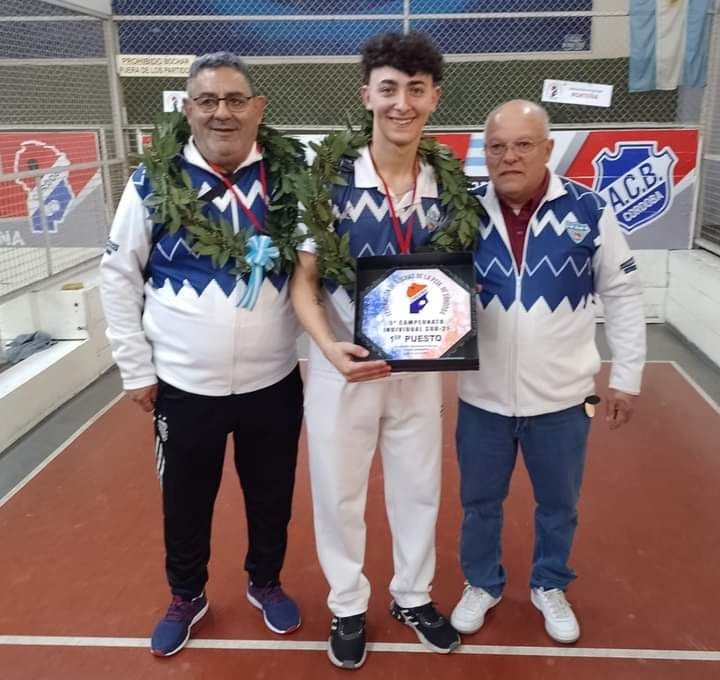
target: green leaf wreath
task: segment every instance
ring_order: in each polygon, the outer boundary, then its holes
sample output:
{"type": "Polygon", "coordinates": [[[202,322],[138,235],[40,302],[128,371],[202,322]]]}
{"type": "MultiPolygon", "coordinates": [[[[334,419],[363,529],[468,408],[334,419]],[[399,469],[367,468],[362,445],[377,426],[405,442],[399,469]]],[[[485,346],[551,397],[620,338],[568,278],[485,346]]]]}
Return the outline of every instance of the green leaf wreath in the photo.
{"type": "MultiPolygon", "coordinates": [[[[190,128],[186,118],[181,112],[164,113],[158,120],[152,134],[152,142],[140,156],[152,186],[152,192],[144,201],[155,223],[163,224],[169,234],[174,234],[183,226],[187,233],[185,239],[196,254],[210,256],[215,267],[220,268],[233,261],[232,274],[239,275],[251,270],[245,259],[248,238],[253,235],[253,231],[244,229],[235,234],[232,224],[224,218],[216,219],[205,214],[203,210],[205,203],[198,197],[188,172],[179,168],[177,161],[190,136],[190,128]]],[[[274,181],[264,227],[280,254],[275,263],[275,272],[291,273],[295,262],[297,245],[300,239],[297,233],[298,201],[292,178],[306,169],[303,145],[298,140],[284,136],[264,124],[259,127],[257,140],[268,166],[268,174],[274,181]]]]}
{"type": "MultiPolygon", "coordinates": [[[[339,237],[335,230],[336,215],[332,209],[332,185],[343,186],[347,184],[341,173],[342,158],[356,159],[360,149],[371,142],[372,120],[370,116],[361,130],[354,130],[350,124],[345,130],[331,132],[320,144],[310,143],[316,154],[310,170],[296,178],[296,194],[302,206],[300,219],[307,227],[309,236],[316,242],[318,271],[321,277],[332,279],[345,286],[353,286],[355,279],[355,261],[350,252],[349,231],[339,237]]],[[[469,192],[469,181],[462,170],[461,162],[448,147],[429,137],[423,137],[418,148],[418,159],[433,168],[440,190],[440,203],[448,209],[448,218],[433,232],[430,243],[423,250],[454,252],[474,249],[479,221],[483,211],[479,203],[469,192]]]]}

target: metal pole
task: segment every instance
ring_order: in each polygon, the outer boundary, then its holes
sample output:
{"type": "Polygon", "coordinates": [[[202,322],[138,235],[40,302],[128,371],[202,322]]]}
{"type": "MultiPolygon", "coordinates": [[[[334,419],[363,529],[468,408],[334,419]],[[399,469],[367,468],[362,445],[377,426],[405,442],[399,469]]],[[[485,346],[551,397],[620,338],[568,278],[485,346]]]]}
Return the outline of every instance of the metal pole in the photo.
{"type": "MultiPolygon", "coordinates": [[[[45,204],[42,189],[43,180],[46,175],[40,175],[37,179],[36,188],[38,200],[38,209],[40,221],[44,235],[45,247],[46,261],[48,276],[52,276],[53,272],[51,250],[50,238],[47,219],[45,212],[45,204]]],[[[32,216],[29,217],[32,221],[32,216]]]]}
{"type": "MultiPolygon", "coordinates": [[[[694,224],[693,238],[696,245],[702,238],[702,230],[705,214],[705,204],[707,200],[706,171],[708,166],[706,149],[710,148],[711,144],[715,137],[720,138],[720,128],[716,129],[713,123],[717,110],[717,104],[716,100],[720,83],[720,69],[716,61],[720,54],[720,23],[718,22],[717,3],[715,3],[714,12],[711,18],[711,32],[708,50],[708,70],[699,125],[700,133],[700,140],[699,155],[697,167],[697,178],[698,188],[692,209],[693,213],[692,220],[694,224]]],[[[702,247],[708,247],[701,243],[702,247]]]]}
{"type": "MultiPolygon", "coordinates": [[[[100,169],[105,198],[104,202],[105,206],[106,226],[106,237],[109,232],[109,225],[111,224],[114,212],[114,206],[112,196],[111,167],[103,165],[100,169]]],[[[105,128],[100,128],[99,131],[101,157],[108,157],[107,148],[107,137],[105,128]]]]}
{"type": "Polygon", "coordinates": [[[403,33],[405,34],[409,33],[410,29],[410,0],[404,0],[403,5],[403,33]]]}
{"type": "MultiPolygon", "coordinates": [[[[105,47],[108,63],[108,76],[112,114],[113,135],[115,144],[115,158],[126,160],[127,156],[123,131],[123,108],[122,93],[116,69],[116,58],[118,53],[116,27],[112,20],[103,20],[105,47]]],[[[108,199],[114,207],[114,197],[108,195],[108,199]]]]}

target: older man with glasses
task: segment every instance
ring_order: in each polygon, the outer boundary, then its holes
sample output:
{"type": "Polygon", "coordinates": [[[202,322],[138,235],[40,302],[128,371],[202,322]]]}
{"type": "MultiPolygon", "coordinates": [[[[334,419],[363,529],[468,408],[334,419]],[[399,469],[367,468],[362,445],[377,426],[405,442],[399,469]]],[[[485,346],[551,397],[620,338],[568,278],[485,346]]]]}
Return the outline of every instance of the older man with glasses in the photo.
{"type": "Polygon", "coordinates": [[[519,447],[522,451],[536,500],[534,553],[530,579],[531,603],[544,615],[546,633],[557,642],[571,643],[579,639],[580,627],[564,592],[575,575],[568,563],[577,522],[577,510],[590,423],[596,402],[594,377],[601,365],[595,342],[595,295],[604,304],[605,330],[612,353],[606,421],[612,430],[631,420],[635,395],[639,394],[645,353],[645,330],[640,282],[635,262],[611,209],[597,193],[546,169],[553,147],[546,110],[534,103],[515,99],[490,112],[485,125],[485,150],[490,182],[477,193],[488,215],[482,220],[476,253],[478,333],[481,360],[479,371],[460,375],[457,444],[464,515],[461,533],[461,563],[467,583],[450,620],[460,633],[472,634],[482,627],[487,611],[500,602],[507,577],[500,558],[503,508],[519,447]]]}
{"type": "Polygon", "coordinates": [[[186,644],[192,627],[208,611],[207,584],[213,509],[221,478],[228,434],[233,436],[235,466],[243,489],[248,536],[245,568],[249,575],[247,599],[262,612],[267,626],[276,633],[288,633],[300,627],[299,609],[280,587],[280,571],[285,557],[302,412],[302,390],[295,345],[298,327],[288,296],[288,275],[292,265],[281,258],[295,234],[298,199],[279,189],[280,171],[300,171],[305,163],[301,146],[260,125],[266,100],[255,93],[245,64],[233,54],[222,52],[199,57],[190,67],[184,111],[190,130],[179,115],[158,128],[145,162],[133,174],[119,203],[101,269],[103,301],[111,344],[128,396],[146,412],[154,411],[156,464],[162,488],[167,576],[172,595],[171,605],[152,634],[151,651],[158,656],[171,656],[186,644]],[[259,145],[258,136],[261,131],[278,144],[259,145]]]}

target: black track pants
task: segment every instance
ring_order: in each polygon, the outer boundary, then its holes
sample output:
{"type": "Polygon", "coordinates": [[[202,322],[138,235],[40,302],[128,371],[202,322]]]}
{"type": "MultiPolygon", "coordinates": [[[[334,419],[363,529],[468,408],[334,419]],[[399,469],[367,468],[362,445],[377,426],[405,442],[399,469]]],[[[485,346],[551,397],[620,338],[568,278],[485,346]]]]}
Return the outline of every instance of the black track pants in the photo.
{"type": "Polygon", "coordinates": [[[249,546],[244,566],[252,581],[261,586],[278,582],[287,546],[287,527],[290,517],[299,436],[302,419],[302,384],[297,366],[287,377],[272,386],[250,393],[217,397],[210,397],[188,393],[163,382],[159,382],[155,413],[156,451],[158,473],[162,484],[167,578],[173,593],[190,598],[202,592],[207,581],[213,507],[220,483],[228,433],[233,435],[235,464],[244,494],[249,546]]]}

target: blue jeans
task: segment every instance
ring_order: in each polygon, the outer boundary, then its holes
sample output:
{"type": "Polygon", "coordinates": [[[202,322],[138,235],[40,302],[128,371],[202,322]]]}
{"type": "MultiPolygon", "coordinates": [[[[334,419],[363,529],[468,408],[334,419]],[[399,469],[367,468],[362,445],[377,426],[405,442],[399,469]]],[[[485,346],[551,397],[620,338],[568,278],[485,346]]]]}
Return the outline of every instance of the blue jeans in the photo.
{"type": "Polygon", "coordinates": [[[456,438],[461,477],[461,497],[464,513],[461,535],[461,563],[465,577],[471,585],[481,587],[494,597],[500,596],[506,581],[506,574],[501,562],[501,533],[503,522],[503,502],[507,496],[519,443],[533,488],[536,503],[535,520],[535,541],[530,586],[565,589],[576,574],[567,566],[577,522],[577,507],[582,479],[590,420],[581,405],[556,412],[529,417],[506,417],[460,402],[456,438]]]}

